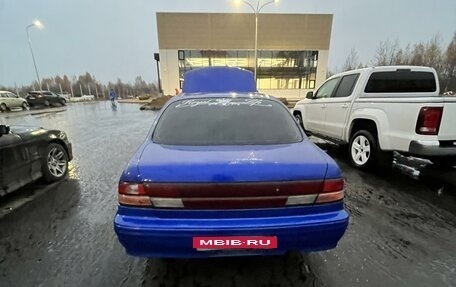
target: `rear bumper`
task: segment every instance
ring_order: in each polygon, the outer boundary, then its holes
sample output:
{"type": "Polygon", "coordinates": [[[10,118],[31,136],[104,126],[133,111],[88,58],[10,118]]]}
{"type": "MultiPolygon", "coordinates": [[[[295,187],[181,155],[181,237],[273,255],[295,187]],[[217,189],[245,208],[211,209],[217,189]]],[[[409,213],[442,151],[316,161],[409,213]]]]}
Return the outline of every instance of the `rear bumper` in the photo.
{"type": "Polygon", "coordinates": [[[411,141],[409,148],[409,153],[415,155],[427,157],[426,156],[432,157],[445,156],[456,156],[456,146],[441,146],[439,141],[411,141]]]}
{"type": "Polygon", "coordinates": [[[282,254],[288,251],[298,250],[306,252],[323,250],[335,248],[347,228],[349,216],[343,208],[343,202],[317,207],[298,207],[274,209],[271,215],[267,216],[269,210],[265,209],[259,211],[259,217],[227,217],[230,213],[234,216],[237,211],[221,211],[220,218],[203,218],[204,212],[197,215],[198,211],[192,211],[187,215],[194,214],[196,218],[182,217],[178,218],[168,217],[154,217],[144,216],[143,209],[120,207],[114,221],[114,228],[120,242],[130,255],[142,257],[161,257],[182,258],[250,255],[269,255],[282,254]],[[218,251],[198,251],[192,248],[192,240],[194,236],[277,236],[279,248],[271,250],[240,250],[218,251]],[[315,213],[308,213],[309,208],[317,211],[326,210],[325,212],[315,213]],[[282,216],[275,215],[283,212],[282,216]],[[301,213],[299,209],[307,211],[301,213]],[[138,214],[134,215],[136,209],[138,214]]]}

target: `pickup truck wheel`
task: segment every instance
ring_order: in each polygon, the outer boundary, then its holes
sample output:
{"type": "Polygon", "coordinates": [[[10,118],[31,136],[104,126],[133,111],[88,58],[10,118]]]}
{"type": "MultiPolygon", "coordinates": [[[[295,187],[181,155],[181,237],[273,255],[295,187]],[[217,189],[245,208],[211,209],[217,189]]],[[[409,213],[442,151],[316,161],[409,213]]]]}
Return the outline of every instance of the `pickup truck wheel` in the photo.
{"type": "Polygon", "coordinates": [[[383,151],[381,150],[376,138],[370,131],[366,130],[360,130],[353,135],[350,141],[349,146],[349,152],[350,160],[353,165],[358,168],[367,170],[377,166],[387,167],[385,168],[391,167],[393,156],[393,152],[383,151]]]}
{"type": "Polygon", "coordinates": [[[52,143],[48,145],[45,156],[44,155],[42,169],[44,178],[46,182],[52,182],[57,181],[65,177],[68,171],[68,156],[63,146],[55,143],[52,143]]]}
{"type": "Polygon", "coordinates": [[[377,148],[377,142],[374,136],[369,131],[365,130],[360,130],[353,135],[350,141],[349,148],[349,154],[351,163],[356,167],[362,169],[367,169],[373,166],[375,160],[377,148]]]}
{"type": "Polygon", "coordinates": [[[301,114],[297,113],[295,114],[294,115],[294,116],[299,125],[302,127],[306,135],[308,136],[312,135],[306,130],[305,130],[301,114]]]}
{"type": "Polygon", "coordinates": [[[294,114],[294,116],[299,125],[303,128],[304,128],[302,118],[300,114],[294,114]]]}

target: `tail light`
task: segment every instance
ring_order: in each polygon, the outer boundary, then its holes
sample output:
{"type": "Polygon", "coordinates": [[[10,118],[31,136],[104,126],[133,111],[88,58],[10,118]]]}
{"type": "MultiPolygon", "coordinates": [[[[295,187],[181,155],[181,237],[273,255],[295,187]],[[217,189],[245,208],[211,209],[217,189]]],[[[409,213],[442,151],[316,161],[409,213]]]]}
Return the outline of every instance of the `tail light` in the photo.
{"type": "Polygon", "coordinates": [[[140,183],[126,183],[124,182],[119,184],[118,189],[119,194],[132,195],[147,195],[144,188],[144,185],[140,183]]]}
{"type": "Polygon", "coordinates": [[[342,200],[344,197],[344,183],[343,179],[335,179],[333,180],[325,180],[324,185],[323,183],[322,193],[319,194],[316,203],[325,203],[337,201],[342,200]]]}
{"type": "Polygon", "coordinates": [[[419,113],[415,131],[417,134],[428,135],[438,135],[440,125],[443,112],[443,107],[422,107],[419,113]]]}
{"type": "Polygon", "coordinates": [[[231,183],[225,184],[203,183],[119,183],[119,203],[123,205],[136,206],[147,206],[161,208],[211,209],[232,209],[255,208],[264,208],[327,203],[343,200],[344,194],[344,179],[331,179],[322,181],[265,182],[255,183],[231,183]]]}
{"type": "Polygon", "coordinates": [[[124,205],[141,206],[152,206],[150,198],[145,192],[143,184],[139,183],[126,183],[124,182],[119,184],[118,189],[118,199],[119,203],[124,205]]]}

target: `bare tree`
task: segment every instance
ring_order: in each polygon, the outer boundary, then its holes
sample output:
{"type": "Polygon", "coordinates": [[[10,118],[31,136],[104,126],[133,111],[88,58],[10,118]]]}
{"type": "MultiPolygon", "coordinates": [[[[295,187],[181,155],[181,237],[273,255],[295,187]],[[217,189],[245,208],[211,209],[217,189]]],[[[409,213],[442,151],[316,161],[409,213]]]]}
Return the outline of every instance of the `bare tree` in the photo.
{"type": "Polygon", "coordinates": [[[425,45],[422,43],[417,43],[419,44],[415,44],[412,52],[411,53],[411,59],[410,64],[413,65],[421,66],[424,65],[424,59],[425,49],[425,45]]]}
{"type": "Polygon", "coordinates": [[[442,91],[451,91],[456,92],[456,31],[452,40],[449,44],[447,48],[444,57],[443,78],[442,88],[441,86],[442,91]]]}
{"type": "Polygon", "coordinates": [[[394,65],[398,60],[398,55],[400,51],[399,45],[399,41],[397,39],[393,42],[389,40],[383,41],[382,40],[379,44],[376,49],[374,59],[371,63],[375,66],[379,66],[394,65]]]}
{"type": "Polygon", "coordinates": [[[348,56],[343,67],[343,71],[346,71],[353,70],[359,67],[361,64],[359,60],[358,54],[356,50],[353,48],[352,48],[349,55],[348,56]]]}
{"type": "Polygon", "coordinates": [[[424,60],[424,65],[434,67],[438,72],[442,72],[443,62],[443,52],[441,46],[441,41],[439,36],[434,36],[430,41],[426,43],[425,48],[425,52],[423,60],[424,60]]]}

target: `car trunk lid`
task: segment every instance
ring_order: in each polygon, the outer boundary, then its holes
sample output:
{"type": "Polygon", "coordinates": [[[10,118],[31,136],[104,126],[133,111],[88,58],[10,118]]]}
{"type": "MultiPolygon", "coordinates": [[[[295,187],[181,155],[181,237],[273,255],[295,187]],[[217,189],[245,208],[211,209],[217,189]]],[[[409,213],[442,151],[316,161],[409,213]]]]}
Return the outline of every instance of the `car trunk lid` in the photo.
{"type": "Polygon", "coordinates": [[[138,163],[139,172],[143,182],[174,182],[197,183],[207,182],[216,183],[273,181],[318,180],[324,179],[327,167],[326,160],[318,149],[310,141],[292,144],[247,146],[195,146],[191,147],[158,145],[151,143],[146,146],[138,163]]]}
{"type": "Polygon", "coordinates": [[[266,146],[241,146],[181,147],[150,144],[146,145],[138,162],[139,182],[120,182],[119,187],[119,203],[123,205],[144,206],[159,208],[212,209],[232,209],[267,208],[333,202],[343,199],[343,182],[342,178],[325,179],[328,164],[324,155],[319,149],[308,141],[302,143],[266,146]],[[155,157],[145,157],[146,153],[155,157]]]}

